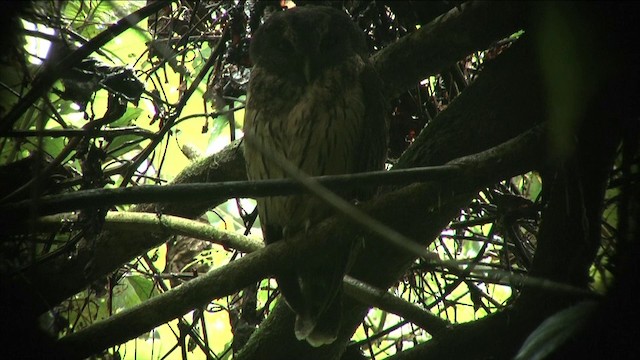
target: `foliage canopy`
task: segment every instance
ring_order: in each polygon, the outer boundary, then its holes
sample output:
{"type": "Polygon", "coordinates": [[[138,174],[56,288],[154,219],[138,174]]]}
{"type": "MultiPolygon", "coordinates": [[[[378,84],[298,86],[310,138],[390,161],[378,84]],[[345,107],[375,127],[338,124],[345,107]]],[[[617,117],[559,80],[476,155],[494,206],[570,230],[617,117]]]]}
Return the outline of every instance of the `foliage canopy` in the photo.
{"type": "Polygon", "coordinates": [[[251,62],[247,52],[251,36],[265,17],[290,1],[164,1],[129,2],[93,1],[8,2],[5,14],[0,69],[0,261],[3,318],[23,337],[16,340],[3,335],[0,353],[50,357],[145,358],[328,359],[507,358],[624,357],[634,345],[624,327],[635,322],[636,306],[627,294],[637,284],[638,210],[638,46],[628,35],[637,33],[636,6],[608,4],[362,1],[322,2],[347,11],[368,37],[372,58],[392,106],[388,173],[320,180],[327,188],[380,186],[379,197],[356,206],[366,215],[353,221],[339,213],[286,243],[264,247],[252,197],[309,191],[295,181],[246,183],[242,153],[243,108],[251,62]],[[276,284],[268,277],[296,256],[310,256],[331,244],[336,235],[362,239],[363,249],[345,282],[345,310],[340,339],[327,347],[313,348],[293,338],[293,314],[278,300],[276,284]]]}

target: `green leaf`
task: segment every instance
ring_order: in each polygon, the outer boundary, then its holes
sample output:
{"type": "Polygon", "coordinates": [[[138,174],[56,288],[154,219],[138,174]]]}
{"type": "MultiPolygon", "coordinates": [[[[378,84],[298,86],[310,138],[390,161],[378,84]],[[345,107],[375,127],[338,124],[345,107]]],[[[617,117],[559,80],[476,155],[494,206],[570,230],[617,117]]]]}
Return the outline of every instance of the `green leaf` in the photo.
{"type": "Polygon", "coordinates": [[[149,278],[141,276],[136,275],[134,276],[130,276],[126,278],[126,281],[131,288],[135,293],[138,298],[142,301],[148,300],[150,298],[156,293],[153,282],[149,278]]]}
{"type": "Polygon", "coordinates": [[[139,108],[128,108],[123,116],[110,124],[110,127],[119,127],[133,125],[138,118],[139,118],[143,111],[143,109],[139,108]]]}
{"type": "Polygon", "coordinates": [[[559,348],[573,335],[581,330],[589,316],[594,310],[598,302],[590,301],[585,301],[576,305],[558,312],[547,319],[530,334],[519,351],[515,359],[518,360],[539,360],[545,358],[559,348]]]}
{"type": "MultiPolygon", "coordinates": [[[[113,157],[118,157],[126,153],[139,148],[139,143],[134,143],[129,146],[127,146],[120,148],[121,145],[131,141],[139,140],[141,136],[135,135],[121,135],[113,138],[110,142],[108,147],[110,152],[109,155],[113,157]],[[113,148],[118,150],[112,152],[113,148]]],[[[121,127],[133,125],[135,124],[135,120],[137,120],[143,111],[141,108],[129,108],[122,117],[111,124],[110,127],[121,127]]]]}
{"type": "Polygon", "coordinates": [[[140,275],[131,275],[122,280],[120,286],[116,287],[116,296],[114,296],[113,304],[114,310],[130,308],[139,304],[157,294],[152,281],[140,275]]]}
{"type": "Polygon", "coordinates": [[[217,139],[228,126],[229,122],[229,118],[227,114],[223,114],[225,115],[220,115],[213,120],[213,124],[212,128],[210,132],[209,142],[210,144],[215,141],[217,140],[217,139]]]}

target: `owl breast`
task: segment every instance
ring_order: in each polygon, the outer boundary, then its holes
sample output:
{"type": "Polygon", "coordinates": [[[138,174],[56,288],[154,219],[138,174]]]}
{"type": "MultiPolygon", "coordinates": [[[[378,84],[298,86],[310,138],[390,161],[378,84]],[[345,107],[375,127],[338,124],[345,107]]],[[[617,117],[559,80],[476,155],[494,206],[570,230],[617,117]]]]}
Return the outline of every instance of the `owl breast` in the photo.
{"type": "MultiPolygon", "coordinates": [[[[263,69],[254,68],[249,88],[244,127],[246,136],[255,138],[273,151],[282,155],[308,175],[315,176],[350,173],[356,171],[360,136],[364,124],[365,110],[363,90],[358,78],[365,65],[361,57],[354,55],[338,66],[327,69],[312,82],[305,84],[287,81],[280,76],[272,76],[263,69]]],[[[300,231],[306,226],[330,215],[330,209],[319,200],[307,195],[272,197],[257,199],[262,222],[281,227],[289,232],[300,231]]],[[[247,173],[250,180],[286,178],[286,173],[256,150],[246,145],[247,173]]]]}

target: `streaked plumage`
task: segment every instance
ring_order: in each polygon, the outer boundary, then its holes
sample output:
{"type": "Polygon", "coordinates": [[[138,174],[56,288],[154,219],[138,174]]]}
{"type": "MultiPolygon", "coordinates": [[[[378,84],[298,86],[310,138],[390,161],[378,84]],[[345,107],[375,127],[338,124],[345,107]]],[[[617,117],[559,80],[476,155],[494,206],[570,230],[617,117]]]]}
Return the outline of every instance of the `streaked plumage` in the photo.
{"type": "MultiPolygon", "coordinates": [[[[249,85],[244,127],[245,136],[250,137],[283,156],[306,173],[313,176],[350,173],[383,169],[387,143],[384,105],[379,79],[368,61],[364,36],[345,13],[332,8],[306,6],[274,14],[261,26],[252,39],[251,56],[254,64],[249,85]]],[[[319,255],[317,259],[301,261],[294,273],[276,274],[279,287],[288,304],[297,315],[295,335],[315,346],[332,342],[337,336],[341,307],[341,282],[349,256],[346,245],[344,253],[327,259],[319,255]]],[[[307,229],[333,213],[322,201],[307,195],[285,197],[270,197],[258,199],[258,209],[267,244],[307,229]]],[[[244,145],[248,176],[251,180],[285,178],[284,172],[253,147],[244,145]]],[[[356,193],[341,193],[348,199],[356,198],[356,193]]]]}

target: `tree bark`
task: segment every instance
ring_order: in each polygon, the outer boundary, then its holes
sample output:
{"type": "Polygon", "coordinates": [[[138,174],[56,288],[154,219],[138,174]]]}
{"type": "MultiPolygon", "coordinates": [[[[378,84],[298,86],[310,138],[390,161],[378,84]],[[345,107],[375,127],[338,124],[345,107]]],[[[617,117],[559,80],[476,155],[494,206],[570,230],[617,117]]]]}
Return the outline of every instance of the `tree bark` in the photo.
{"type": "MultiPolygon", "coordinates": [[[[425,128],[415,142],[401,158],[395,168],[440,165],[457,158],[492,148],[549,119],[548,85],[539,62],[538,43],[527,33],[495,60],[488,64],[479,77],[444,111],[425,128]]],[[[598,226],[602,209],[603,189],[619,137],[603,138],[602,133],[611,129],[591,118],[581,130],[576,153],[567,158],[565,163],[552,163],[545,167],[545,187],[553,183],[555,187],[549,189],[549,206],[545,212],[532,274],[581,286],[587,285],[585,273],[599,243],[598,226]],[[559,242],[556,234],[565,234],[559,242]]],[[[385,49],[374,57],[376,67],[388,86],[387,95],[392,96],[466,55],[529,25],[530,5],[473,2],[454,9],[414,34],[385,49]]],[[[433,357],[448,358],[511,357],[526,336],[544,317],[574,301],[573,297],[560,295],[547,289],[531,288],[524,290],[517,304],[511,309],[472,323],[459,325],[439,338],[398,355],[402,359],[433,357]],[[491,340],[497,337],[506,342],[506,346],[491,340]],[[463,338],[466,346],[458,346],[463,338]]],[[[409,186],[372,201],[364,206],[373,216],[424,245],[429,244],[487,180],[496,181],[529,170],[542,169],[539,162],[545,155],[526,157],[516,166],[497,168],[491,179],[462,179],[448,183],[428,183],[409,186]]],[[[23,274],[27,300],[40,312],[71,296],[132,258],[165,241],[166,237],[151,234],[147,237],[104,231],[92,250],[82,249],[72,261],[60,258],[36,265],[23,274]]],[[[340,338],[334,344],[315,349],[293,337],[293,314],[284,304],[278,304],[238,356],[239,359],[299,358],[312,359],[338,359],[369,307],[346,297],[340,338]]],[[[366,237],[366,246],[350,275],[380,288],[388,288],[401,276],[414,258],[377,239],[366,237]]],[[[175,183],[244,179],[244,166],[239,145],[235,143],[220,154],[202,161],[182,173],[175,183]]],[[[139,206],[135,209],[192,217],[198,216],[223,199],[211,199],[198,204],[182,205],[163,204],[139,206]]],[[[317,237],[334,230],[341,224],[345,235],[364,236],[363,232],[346,226],[336,216],[317,226],[317,237]]],[[[233,284],[226,283],[224,292],[241,288],[260,274],[252,274],[233,284]]],[[[273,264],[265,263],[261,271],[270,272],[273,264]]],[[[600,109],[592,114],[604,117],[606,113],[600,109]]],[[[158,322],[157,318],[143,327],[153,326],[158,322]]],[[[187,285],[184,290],[177,289],[179,293],[191,291],[187,285]]],[[[91,330],[100,334],[101,325],[91,330]]]]}
{"type": "MultiPolygon", "coordinates": [[[[79,249],[77,254],[72,260],[62,257],[35,264],[20,275],[15,284],[36,313],[42,313],[63,300],[77,293],[90,284],[116,269],[122,264],[166,241],[166,237],[150,234],[146,237],[104,231],[98,238],[93,249],[79,249]]],[[[240,141],[236,141],[219,153],[195,163],[183,171],[173,183],[187,183],[242,180],[246,179],[240,141]]],[[[491,129],[498,129],[496,133],[489,131],[488,138],[466,136],[467,144],[478,144],[472,148],[448,156],[426,155],[434,150],[419,151],[415,149],[408,153],[412,159],[404,160],[400,167],[420,166],[426,164],[441,164],[454,158],[486,149],[516,135],[532,124],[522,124],[504,132],[497,121],[491,129]]],[[[442,48],[448,48],[448,38],[439,38],[434,30],[422,30],[424,34],[409,42],[395,44],[384,50],[387,54],[374,61],[385,83],[393,83],[395,77],[407,69],[408,63],[399,62],[395,67],[392,62],[397,60],[388,54],[395,52],[403,54],[435,44],[442,48]]],[[[515,8],[510,5],[503,8],[497,3],[481,3],[463,8],[464,15],[478,20],[474,26],[466,29],[467,34],[483,34],[483,29],[491,28],[496,40],[513,32],[514,25],[497,20],[508,15],[515,8]]],[[[485,47],[488,40],[481,37],[456,35],[465,40],[458,42],[459,50],[449,56],[440,56],[440,62],[415,64],[420,71],[413,74],[413,82],[404,84],[406,89],[428,75],[437,74],[439,63],[453,63],[469,52],[485,47]]],[[[134,207],[133,211],[156,212],[191,218],[195,218],[225,199],[207,199],[197,204],[171,204],[141,205],[134,207]]],[[[457,142],[460,135],[470,134],[462,129],[474,127],[482,128],[476,125],[477,118],[459,117],[458,129],[447,126],[438,130],[430,130],[428,135],[420,138],[432,138],[428,144],[417,144],[413,147],[435,147],[430,143],[437,139],[440,146],[457,142]]],[[[460,18],[454,14],[460,10],[454,9],[452,14],[436,19],[433,27],[458,28],[460,18]]],[[[484,114],[490,114],[492,109],[486,108],[484,114]]]]}
{"type": "MultiPolygon", "coordinates": [[[[439,165],[460,156],[489,148],[516,136],[545,118],[542,89],[531,54],[531,43],[526,39],[522,39],[487,67],[474,83],[469,86],[454,102],[424,129],[415,142],[402,156],[396,167],[439,165]],[[468,146],[448,146],[454,143],[468,146]]],[[[353,332],[360,323],[369,307],[347,298],[344,302],[343,327],[337,342],[320,348],[314,348],[295,339],[291,330],[294,317],[285,304],[279,304],[250,340],[237,359],[276,359],[280,358],[337,359],[345,348],[353,332]]],[[[455,185],[442,183],[434,184],[428,183],[414,186],[435,186],[439,190],[430,192],[441,194],[439,198],[397,197],[397,201],[375,209],[381,212],[372,214],[377,219],[411,238],[417,239],[426,246],[438,235],[451,219],[480,189],[482,185],[462,190],[455,185]],[[395,216],[390,216],[389,209],[394,209],[395,216]]],[[[394,284],[415,258],[387,244],[373,239],[368,239],[350,275],[374,286],[385,289],[394,284]]],[[[536,169],[544,156],[543,151],[521,162],[521,173],[536,169]]],[[[514,175],[504,175],[500,180],[514,175]]],[[[403,190],[410,191],[411,185],[403,190]]]]}

